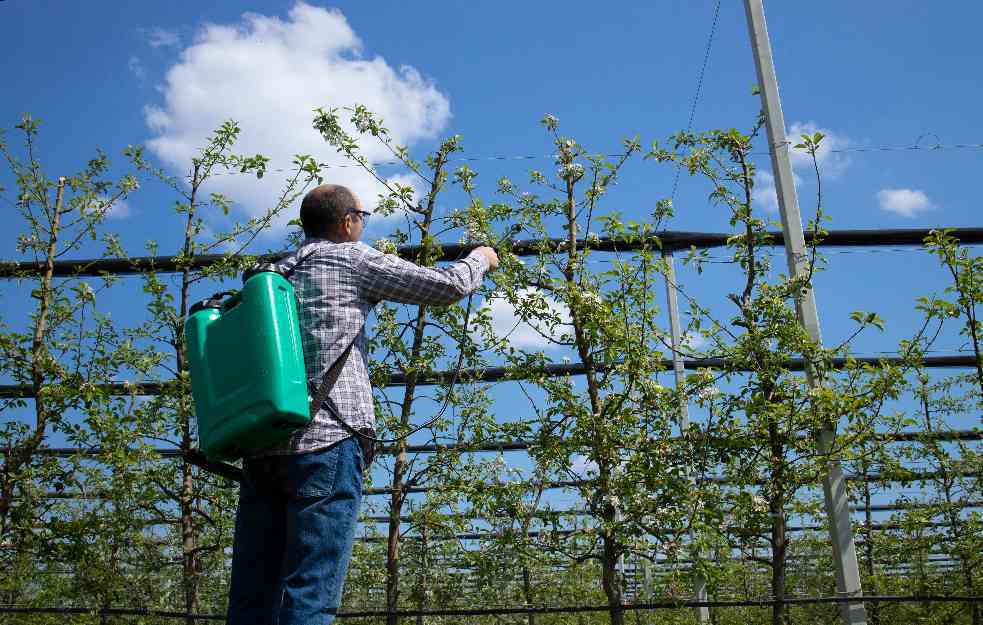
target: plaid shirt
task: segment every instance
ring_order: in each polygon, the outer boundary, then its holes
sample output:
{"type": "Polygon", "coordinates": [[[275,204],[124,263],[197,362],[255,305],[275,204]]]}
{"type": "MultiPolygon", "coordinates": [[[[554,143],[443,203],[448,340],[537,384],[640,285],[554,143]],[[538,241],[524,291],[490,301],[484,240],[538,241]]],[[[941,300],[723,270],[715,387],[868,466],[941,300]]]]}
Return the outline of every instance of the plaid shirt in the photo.
{"type": "MultiPolygon", "coordinates": [[[[354,346],[330,394],[344,420],[355,429],[374,429],[375,419],[373,399],[369,380],[364,326],[369,313],[382,300],[412,304],[448,305],[476,290],[489,266],[484,255],[473,253],[449,268],[437,269],[422,267],[390,254],[385,254],[363,243],[334,243],[325,239],[309,238],[293,253],[276,264],[282,270],[289,270],[309,253],[314,252],[301,263],[290,278],[298,298],[298,311],[308,378],[316,391],[324,374],[355,338],[354,346]]],[[[282,455],[303,453],[326,447],[352,435],[324,410],[319,410],[309,425],[297,431],[284,443],[263,451],[260,455],[282,455]]]]}

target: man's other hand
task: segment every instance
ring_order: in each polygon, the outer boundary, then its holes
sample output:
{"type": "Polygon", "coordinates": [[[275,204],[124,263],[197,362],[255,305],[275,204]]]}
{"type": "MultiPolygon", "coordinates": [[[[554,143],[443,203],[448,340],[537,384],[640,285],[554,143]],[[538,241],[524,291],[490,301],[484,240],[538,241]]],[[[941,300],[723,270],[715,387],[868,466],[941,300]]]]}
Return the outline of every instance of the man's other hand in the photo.
{"type": "Polygon", "coordinates": [[[493,271],[499,267],[499,260],[496,252],[491,247],[485,246],[474,248],[474,252],[482,254],[487,260],[489,264],[489,271],[493,271]]]}

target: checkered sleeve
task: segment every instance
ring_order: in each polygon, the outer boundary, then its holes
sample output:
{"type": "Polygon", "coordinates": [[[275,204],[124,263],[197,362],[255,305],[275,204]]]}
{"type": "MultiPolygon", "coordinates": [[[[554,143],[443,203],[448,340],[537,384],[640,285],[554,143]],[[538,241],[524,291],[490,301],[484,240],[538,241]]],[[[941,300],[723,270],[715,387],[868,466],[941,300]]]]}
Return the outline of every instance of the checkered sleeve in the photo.
{"type": "Polygon", "coordinates": [[[469,256],[449,267],[438,269],[423,267],[402,259],[392,254],[384,254],[367,246],[359,271],[362,286],[367,297],[375,302],[383,300],[411,304],[449,305],[478,289],[489,267],[488,260],[480,253],[472,252],[469,256]]]}

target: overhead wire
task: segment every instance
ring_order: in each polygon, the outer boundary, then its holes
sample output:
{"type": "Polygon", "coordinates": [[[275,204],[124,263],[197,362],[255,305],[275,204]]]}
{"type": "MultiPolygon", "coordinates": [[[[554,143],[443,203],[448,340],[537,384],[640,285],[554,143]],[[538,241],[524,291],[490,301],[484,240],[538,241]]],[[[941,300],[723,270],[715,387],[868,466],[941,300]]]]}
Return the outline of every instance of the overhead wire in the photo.
{"type": "MultiPolygon", "coordinates": [[[[889,145],[869,145],[829,149],[829,153],[862,153],[885,152],[927,152],[961,150],[983,150],[983,143],[965,143],[922,145],[917,143],[908,145],[903,144],[889,145]]],[[[543,160],[555,160],[558,154],[547,154],[487,155],[465,156],[448,158],[448,162],[514,161],[543,160]]],[[[361,165],[342,163],[335,164],[327,163],[319,163],[320,168],[331,169],[362,168],[361,165]]],[[[213,172],[210,176],[243,175],[256,175],[252,172],[229,171],[225,172],[213,172]]],[[[374,166],[402,166],[404,162],[389,160],[370,163],[374,166]]],[[[265,170],[269,173],[288,173],[296,170],[285,168],[274,168],[265,170]]],[[[617,158],[624,155],[603,153],[599,155],[608,158],[617,158]]],[[[768,152],[751,152],[750,155],[759,156],[766,156],[768,152]]]]}
{"type": "MultiPolygon", "coordinates": [[[[696,90],[692,100],[686,130],[687,134],[691,131],[697,106],[701,95],[706,71],[708,64],[719,17],[721,1],[717,0],[714,10],[710,31],[705,49],[703,61],[698,77],[696,90]]],[[[674,202],[678,186],[682,163],[680,160],[677,164],[674,177],[670,201],[674,202]]]]}

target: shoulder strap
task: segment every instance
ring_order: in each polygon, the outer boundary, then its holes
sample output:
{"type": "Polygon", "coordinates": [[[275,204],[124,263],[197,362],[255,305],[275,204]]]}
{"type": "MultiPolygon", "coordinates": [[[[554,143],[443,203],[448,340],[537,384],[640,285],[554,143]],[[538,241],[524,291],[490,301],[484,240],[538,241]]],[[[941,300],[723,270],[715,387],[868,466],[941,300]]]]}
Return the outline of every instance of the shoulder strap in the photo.
{"type": "Polygon", "coordinates": [[[290,278],[300,265],[320,249],[315,248],[297,260],[297,262],[289,269],[282,272],[282,274],[285,278],[289,280],[290,278]]]}
{"type": "MultiPolygon", "coordinates": [[[[309,411],[312,421],[321,406],[325,401],[340,375],[342,369],[347,360],[362,329],[361,327],[346,348],[325,373],[309,407],[309,411]]],[[[283,273],[288,280],[300,265],[319,250],[315,249],[302,256],[289,270],[283,273]]],[[[344,426],[348,424],[343,422],[344,426]]]]}
{"type": "Polygon", "coordinates": [[[342,369],[348,358],[361,331],[361,327],[358,333],[357,333],[344,351],[326,371],[316,392],[312,400],[309,409],[312,421],[320,407],[325,401],[340,375],[342,369]]]}

